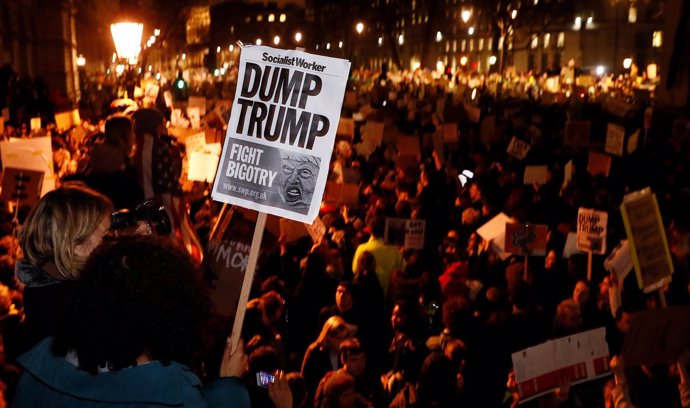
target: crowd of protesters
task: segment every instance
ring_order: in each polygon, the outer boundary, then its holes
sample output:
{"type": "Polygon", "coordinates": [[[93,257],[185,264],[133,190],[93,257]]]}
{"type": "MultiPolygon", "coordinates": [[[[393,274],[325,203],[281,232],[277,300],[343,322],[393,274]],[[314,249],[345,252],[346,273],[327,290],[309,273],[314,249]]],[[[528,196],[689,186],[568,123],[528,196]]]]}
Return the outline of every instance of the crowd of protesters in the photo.
{"type": "MultiPolygon", "coordinates": [[[[643,294],[632,273],[622,282],[603,268],[603,256],[594,255],[591,279],[587,280],[587,254],[563,254],[567,235],[575,231],[578,207],[608,211],[608,249],[626,237],[618,207],[626,194],[649,186],[657,195],[675,268],[672,282],[661,289],[669,306],[690,304],[690,214],[688,131],[659,111],[634,150],[614,159],[608,176],[587,173],[588,150],[602,150],[609,121],[624,126],[628,134],[643,127],[648,101],[636,101],[626,92],[631,109],[621,117],[604,110],[600,98],[606,93],[599,87],[587,99],[575,91],[559,103],[541,103],[529,80],[497,97],[488,77],[356,71],[348,88],[356,97],[343,105],[343,118],[364,111],[351,137],[338,137],[331,164],[330,180],[359,184],[358,204],[323,203],[320,214],[327,232],[319,243],[306,236],[290,243],[283,234],[262,252],[247,312],[240,348],[233,350],[226,341],[230,322],[215,317],[203,283],[205,265],[190,247],[208,241],[222,204],[210,200],[206,183],[180,182],[185,146],[166,133],[172,115],[161,90],[153,107],[141,107],[133,115],[118,113],[80,125],[83,139],[49,125],[42,132],[52,137],[58,188],[44,196],[34,208],[19,208],[17,221],[9,208],[1,213],[0,266],[0,372],[5,400],[20,406],[160,406],[319,407],[509,407],[520,403],[510,354],[542,342],[605,326],[613,376],[581,384],[564,383],[551,393],[522,405],[544,407],[690,407],[687,352],[671,363],[627,367],[620,355],[633,312],[661,308],[659,293],[643,294]],[[546,256],[532,256],[527,265],[521,256],[500,257],[476,230],[501,211],[518,221],[549,226],[546,256]],[[150,225],[116,233],[111,230],[112,213],[153,198],[170,208],[176,196],[190,213],[172,221],[172,244],[148,234],[169,235],[150,225]],[[403,249],[384,242],[386,218],[421,219],[425,224],[424,249],[403,249]],[[577,119],[592,120],[590,148],[575,148],[563,144],[565,123],[577,119]],[[387,137],[367,157],[357,153],[366,121],[383,122],[387,137]],[[396,135],[416,136],[420,150],[415,164],[396,161],[396,135]],[[482,118],[494,114],[499,137],[487,142],[465,105],[480,109],[482,118]],[[458,139],[435,150],[431,137],[447,122],[458,123],[458,139]],[[543,185],[523,184],[524,168],[531,164],[548,165],[548,181],[543,185]],[[532,145],[526,158],[518,159],[505,151],[513,135],[532,145]],[[167,164],[168,173],[146,167],[142,153],[167,164]],[[275,382],[266,388],[256,383],[263,372],[275,375],[275,382]],[[569,183],[564,183],[564,165],[571,159],[576,169],[569,183]],[[184,238],[184,225],[192,225],[198,237],[184,238]],[[466,184],[457,177],[466,168],[474,175],[466,184]]],[[[39,113],[49,123],[50,108],[36,113],[20,100],[6,98],[12,108],[3,137],[31,137],[27,118],[39,113]]],[[[211,108],[213,98],[231,98],[232,85],[191,84],[189,94],[204,89],[211,108]]],[[[175,103],[184,105],[185,95],[175,93],[175,103]]]]}

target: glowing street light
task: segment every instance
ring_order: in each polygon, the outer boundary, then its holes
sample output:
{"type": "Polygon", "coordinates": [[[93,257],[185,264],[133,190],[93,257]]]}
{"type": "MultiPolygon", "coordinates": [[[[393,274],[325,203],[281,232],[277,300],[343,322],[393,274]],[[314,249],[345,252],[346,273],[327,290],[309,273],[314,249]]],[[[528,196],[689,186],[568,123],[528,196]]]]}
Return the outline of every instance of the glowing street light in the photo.
{"type": "Polygon", "coordinates": [[[362,22],[358,22],[356,25],[356,30],[358,34],[361,34],[363,32],[364,28],[364,24],[362,22]]]}
{"type": "Polygon", "coordinates": [[[78,67],[84,67],[86,64],[86,60],[84,56],[80,54],[77,59],[76,63],[78,67]]]}
{"type": "Polygon", "coordinates": [[[274,45],[279,45],[280,41],[280,37],[277,35],[276,35],[273,40],[274,45]]]}
{"type": "Polygon", "coordinates": [[[295,42],[299,43],[300,42],[302,38],[302,34],[301,32],[297,32],[295,35],[295,42]]]}
{"type": "Polygon", "coordinates": [[[379,37],[377,42],[378,44],[378,46],[382,46],[383,42],[383,37],[379,37]]]}
{"type": "Polygon", "coordinates": [[[441,42],[442,40],[442,33],[439,31],[437,31],[436,36],[436,42],[441,42]]]}
{"type": "Polygon", "coordinates": [[[468,61],[468,58],[466,56],[462,56],[460,60],[460,64],[463,66],[466,66],[468,61]]]}
{"type": "Polygon", "coordinates": [[[111,32],[117,53],[117,54],[120,59],[124,59],[130,62],[130,64],[135,64],[141,50],[141,42],[143,31],[143,24],[132,22],[123,22],[111,25],[111,32]]]}
{"type": "Polygon", "coordinates": [[[465,9],[461,11],[461,18],[464,23],[467,23],[471,17],[472,12],[468,9],[465,9]]]}
{"type": "Polygon", "coordinates": [[[623,68],[627,70],[631,68],[632,64],[632,58],[628,57],[623,60],[623,68]]]}
{"type": "Polygon", "coordinates": [[[475,30],[476,29],[472,26],[468,28],[468,33],[471,37],[474,34],[475,30]]]}
{"type": "Polygon", "coordinates": [[[256,40],[256,45],[260,45],[258,46],[262,45],[262,41],[260,38],[256,40]]]}
{"type": "Polygon", "coordinates": [[[495,65],[497,61],[497,57],[495,55],[491,55],[488,60],[489,64],[493,66],[494,65],[495,65]]]}
{"type": "Polygon", "coordinates": [[[605,73],[605,67],[600,65],[601,66],[597,66],[595,71],[597,76],[603,76],[605,73]]]}
{"type": "Polygon", "coordinates": [[[516,9],[511,11],[511,17],[513,20],[516,19],[518,12],[516,9]]]}
{"type": "Polygon", "coordinates": [[[404,43],[404,37],[401,33],[398,38],[398,41],[399,45],[403,45],[404,43]]]}

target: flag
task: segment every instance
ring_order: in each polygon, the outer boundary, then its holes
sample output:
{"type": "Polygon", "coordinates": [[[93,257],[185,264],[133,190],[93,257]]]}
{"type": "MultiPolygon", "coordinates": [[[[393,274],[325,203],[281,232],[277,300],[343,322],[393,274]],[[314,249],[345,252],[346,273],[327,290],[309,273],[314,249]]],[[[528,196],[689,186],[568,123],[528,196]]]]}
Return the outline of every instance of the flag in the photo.
{"type": "Polygon", "coordinates": [[[171,237],[177,240],[190,254],[199,264],[203,257],[203,250],[199,239],[190,219],[186,201],[180,188],[179,179],[181,173],[182,161],[180,151],[174,146],[160,138],[155,138],[148,134],[136,134],[136,153],[134,159],[134,164],[137,169],[138,177],[144,193],[145,199],[152,199],[164,206],[169,216],[172,228],[171,237]]]}

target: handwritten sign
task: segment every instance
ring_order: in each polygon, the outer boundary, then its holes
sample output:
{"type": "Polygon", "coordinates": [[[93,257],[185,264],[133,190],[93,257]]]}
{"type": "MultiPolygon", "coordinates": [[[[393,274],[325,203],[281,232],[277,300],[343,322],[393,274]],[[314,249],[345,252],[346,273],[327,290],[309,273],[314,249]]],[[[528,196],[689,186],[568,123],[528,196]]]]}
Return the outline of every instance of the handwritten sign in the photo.
{"type": "Polygon", "coordinates": [[[607,127],[607,132],[605,150],[607,153],[614,154],[618,156],[622,156],[625,143],[625,128],[621,126],[615,124],[609,123],[607,127]]]}
{"type": "Polygon", "coordinates": [[[577,250],[591,252],[597,254],[604,254],[606,251],[606,241],[607,231],[608,213],[603,211],[598,211],[591,209],[579,208],[578,212],[577,229],[577,250]]]}
{"type": "Polygon", "coordinates": [[[531,147],[529,143],[523,141],[517,137],[513,136],[508,146],[507,151],[508,154],[516,158],[521,160],[525,158],[529,152],[531,147]]]}
{"type": "Polygon", "coordinates": [[[525,224],[515,224],[507,223],[505,227],[505,251],[513,254],[526,255],[545,255],[547,242],[548,226],[544,225],[524,223],[525,224]]]}
{"type": "Polygon", "coordinates": [[[384,241],[389,244],[403,247],[407,249],[422,249],[424,246],[425,220],[391,218],[387,218],[384,233],[384,241]]]}
{"type": "Polygon", "coordinates": [[[669,282],[674,269],[656,197],[648,188],[626,196],[620,208],[628,239],[639,286],[646,293],[656,290],[669,282]]]}

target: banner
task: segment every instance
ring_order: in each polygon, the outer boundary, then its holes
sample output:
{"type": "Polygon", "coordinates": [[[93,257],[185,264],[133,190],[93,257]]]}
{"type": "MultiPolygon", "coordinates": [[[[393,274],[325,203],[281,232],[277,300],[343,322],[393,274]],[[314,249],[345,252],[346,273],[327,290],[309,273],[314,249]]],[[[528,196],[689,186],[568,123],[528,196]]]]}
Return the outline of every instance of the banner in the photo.
{"type": "Polygon", "coordinates": [[[653,291],[670,282],[674,269],[656,197],[648,188],[626,196],[620,207],[628,239],[639,286],[646,293],[653,291]]]}
{"type": "Polygon", "coordinates": [[[524,255],[545,255],[547,243],[548,225],[530,224],[516,224],[506,223],[505,228],[505,251],[513,254],[524,255]]]}
{"type": "Polygon", "coordinates": [[[608,213],[591,209],[579,208],[578,212],[577,229],[577,247],[579,251],[591,252],[595,254],[604,254],[606,251],[606,244],[608,213]]]}
{"type": "Polygon", "coordinates": [[[282,50],[261,46],[245,46],[241,54],[237,90],[221,159],[212,192],[213,199],[310,224],[318,213],[326,182],[338,122],[350,65],[349,61],[288,50],[282,50]]]}
{"type": "Polygon", "coordinates": [[[608,345],[606,341],[606,331],[604,327],[549,341],[512,354],[512,359],[514,371],[521,404],[528,401],[551,392],[566,381],[571,386],[596,379],[610,374],[608,345]]]}

